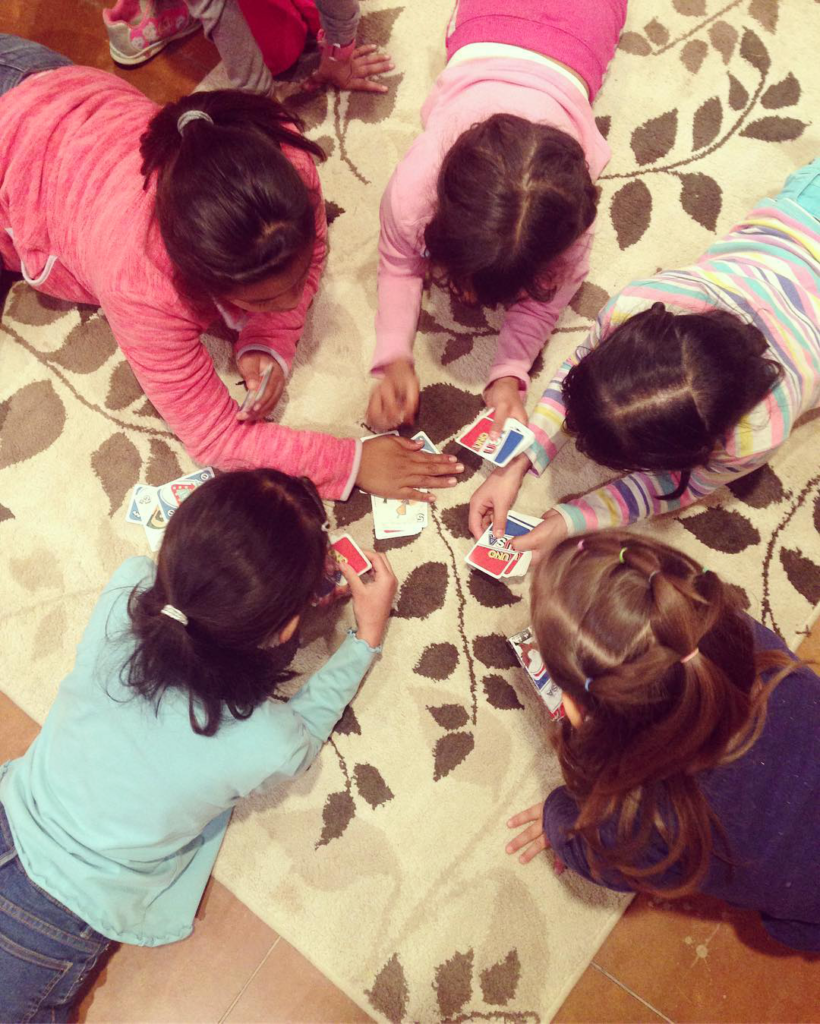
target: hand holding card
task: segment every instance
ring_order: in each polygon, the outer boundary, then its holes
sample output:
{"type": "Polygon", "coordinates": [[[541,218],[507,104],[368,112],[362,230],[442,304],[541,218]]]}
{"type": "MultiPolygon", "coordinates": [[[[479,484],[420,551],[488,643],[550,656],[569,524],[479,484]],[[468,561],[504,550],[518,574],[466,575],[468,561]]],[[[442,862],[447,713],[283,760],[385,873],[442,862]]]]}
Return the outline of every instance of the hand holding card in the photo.
{"type": "Polygon", "coordinates": [[[546,706],[551,718],[555,720],[564,717],[564,713],[562,692],[550,678],[539,650],[531,627],[528,627],[508,639],[519,662],[525,670],[528,677],[546,706]]]}
{"type": "Polygon", "coordinates": [[[512,418],[506,419],[499,440],[492,439],[491,435],[495,429],[494,410],[482,412],[471,425],[456,439],[457,443],[479,455],[499,468],[503,468],[518,455],[527,450],[534,443],[535,435],[528,427],[512,418]]]}

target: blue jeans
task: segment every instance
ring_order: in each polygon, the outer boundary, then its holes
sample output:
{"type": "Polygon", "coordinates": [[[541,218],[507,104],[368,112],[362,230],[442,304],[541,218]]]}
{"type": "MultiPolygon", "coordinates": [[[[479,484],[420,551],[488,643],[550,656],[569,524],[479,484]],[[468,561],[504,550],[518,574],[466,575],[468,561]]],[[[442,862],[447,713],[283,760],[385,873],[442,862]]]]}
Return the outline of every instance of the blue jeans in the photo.
{"type": "Polygon", "coordinates": [[[790,198],[817,219],[820,220],[820,158],[815,160],[794,172],[788,177],[782,190],[776,198],[779,199],[790,198]]]}
{"type": "Polygon", "coordinates": [[[15,1023],[68,1021],[81,986],[89,977],[101,955],[112,943],[29,879],[17,855],[4,809],[0,804],[0,1021],[15,1023]]]}
{"type": "Polygon", "coordinates": [[[64,66],[69,66],[73,63],[67,58],[37,43],[10,34],[0,34],[0,96],[17,85],[26,77],[34,73],[64,66]]]}

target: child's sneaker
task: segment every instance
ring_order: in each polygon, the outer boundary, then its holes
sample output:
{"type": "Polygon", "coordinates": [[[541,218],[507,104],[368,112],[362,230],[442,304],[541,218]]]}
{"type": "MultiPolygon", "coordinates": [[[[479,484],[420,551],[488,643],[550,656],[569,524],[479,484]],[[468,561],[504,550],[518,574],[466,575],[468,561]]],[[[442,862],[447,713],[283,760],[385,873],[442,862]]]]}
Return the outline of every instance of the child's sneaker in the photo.
{"type": "Polygon", "coordinates": [[[198,21],[191,17],[184,0],[172,0],[164,3],[160,0],[118,0],[114,7],[103,11],[103,18],[109,38],[109,47],[112,58],[118,64],[129,66],[138,65],[150,59],[172,41],[194,32],[199,26],[198,21]]]}

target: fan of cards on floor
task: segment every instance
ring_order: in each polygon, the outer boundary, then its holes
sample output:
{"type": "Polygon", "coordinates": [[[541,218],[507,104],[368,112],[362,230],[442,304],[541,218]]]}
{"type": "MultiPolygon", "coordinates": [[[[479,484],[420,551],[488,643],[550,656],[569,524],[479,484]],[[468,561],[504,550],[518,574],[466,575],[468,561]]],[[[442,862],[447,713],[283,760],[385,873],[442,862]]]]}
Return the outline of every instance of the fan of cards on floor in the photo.
{"type": "MultiPolygon", "coordinates": [[[[404,499],[389,499],[371,495],[372,510],[374,523],[374,533],[377,540],[395,539],[419,534],[428,524],[428,503],[421,501],[404,499]]],[[[434,454],[441,454],[424,431],[420,431],[413,436],[412,440],[421,440],[423,444],[422,451],[434,454]]],[[[360,439],[364,442],[383,435],[373,435],[360,439]]],[[[385,433],[396,435],[398,431],[393,430],[385,433]]]]}
{"type": "Polygon", "coordinates": [[[544,703],[552,720],[557,720],[564,717],[562,692],[550,678],[546,670],[543,659],[535,641],[531,627],[528,627],[508,639],[519,662],[524,669],[532,684],[544,703]]]}
{"type": "Polygon", "coordinates": [[[157,487],[141,484],[135,486],[126,514],[126,522],[134,524],[142,524],[150,549],[153,553],[159,549],[165,529],[169,520],[184,499],[204,482],[214,476],[214,470],[209,466],[157,487]]]}

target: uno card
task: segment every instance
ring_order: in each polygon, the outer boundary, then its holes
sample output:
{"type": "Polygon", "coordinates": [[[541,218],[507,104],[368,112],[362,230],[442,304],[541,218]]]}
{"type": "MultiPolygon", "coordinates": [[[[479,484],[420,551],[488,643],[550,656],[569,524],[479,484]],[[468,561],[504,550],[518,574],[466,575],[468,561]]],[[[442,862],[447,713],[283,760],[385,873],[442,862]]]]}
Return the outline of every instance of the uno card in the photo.
{"type": "Polygon", "coordinates": [[[438,449],[424,431],[418,431],[412,438],[413,441],[417,441],[421,440],[423,444],[421,451],[433,454],[440,454],[438,449]]]}
{"type": "Polygon", "coordinates": [[[467,448],[501,469],[520,453],[528,449],[535,439],[535,435],[528,427],[511,417],[507,418],[498,440],[490,440],[490,432],[494,427],[494,410],[488,410],[479,416],[456,441],[462,446],[467,448]]]}
{"type": "Polygon", "coordinates": [[[139,525],[142,524],[139,507],[137,500],[145,485],[137,484],[133,490],[132,496],[126,511],[126,522],[139,525]]]}
{"type": "Polygon", "coordinates": [[[508,639],[519,662],[525,670],[530,680],[546,706],[551,718],[555,720],[565,717],[562,699],[562,692],[549,677],[530,626],[508,639]]]}
{"type": "Polygon", "coordinates": [[[262,376],[259,388],[255,391],[248,390],[245,398],[240,408],[240,412],[248,412],[253,404],[257,401],[261,400],[264,395],[274,367],[272,362],[262,376]]]}
{"type": "Polygon", "coordinates": [[[408,499],[389,499],[371,495],[371,499],[374,523],[374,531],[376,539],[387,539],[418,534],[428,525],[428,506],[426,502],[408,499]]]}
{"type": "Polygon", "coordinates": [[[159,549],[167,522],[160,508],[156,487],[144,486],[136,499],[142,524],[147,538],[150,550],[154,552],[159,549]]]}
{"type": "MultiPolygon", "coordinates": [[[[359,576],[372,569],[372,564],[350,535],[346,533],[331,540],[331,556],[338,563],[347,563],[359,576]]],[[[341,577],[341,585],[346,582],[343,575],[341,577]]]]}
{"type": "Polygon", "coordinates": [[[203,469],[193,472],[161,486],[157,490],[157,496],[162,513],[166,520],[170,519],[183,500],[194,490],[203,483],[214,476],[214,471],[210,466],[203,469]]]}
{"type": "Polygon", "coordinates": [[[497,579],[504,579],[524,575],[528,569],[531,558],[531,552],[517,552],[510,549],[495,547],[489,547],[477,543],[466,556],[465,561],[471,566],[497,579]]]}
{"type": "Polygon", "coordinates": [[[492,524],[488,527],[479,539],[477,545],[495,548],[510,548],[514,538],[528,533],[544,521],[539,518],[516,512],[511,510],[508,514],[505,526],[505,534],[501,537],[495,537],[492,530],[492,524]]]}

